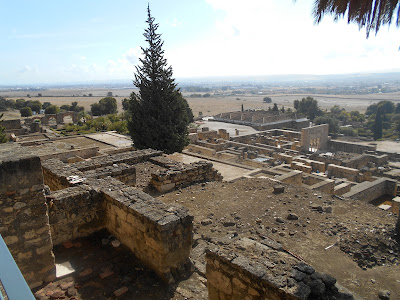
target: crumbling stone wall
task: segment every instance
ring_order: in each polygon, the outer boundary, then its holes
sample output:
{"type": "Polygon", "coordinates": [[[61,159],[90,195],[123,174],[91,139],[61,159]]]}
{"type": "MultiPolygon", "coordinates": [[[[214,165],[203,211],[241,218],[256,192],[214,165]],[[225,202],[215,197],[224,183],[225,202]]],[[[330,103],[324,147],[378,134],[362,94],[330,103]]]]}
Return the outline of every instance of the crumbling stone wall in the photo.
{"type": "Polygon", "coordinates": [[[42,166],[44,182],[49,187],[51,191],[54,191],[64,189],[76,185],[77,183],[81,183],[84,176],[83,172],[80,171],[71,164],[64,164],[61,160],[57,159],[50,159],[42,162],[42,166]],[[79,178],[80,180],[76,180],[79,178]]]}
{"type": "Polygon", "coordinates": [[[79,162],[72,164],[72,166],[83,172],[117,164],[124,163],[131,165],[146,161],[150,158],[156,156],[162,155],[163,152],[151,149],[145,149],[143,150],[133,151],[101,156],[93,157],[92,159],[79,162]]]}
{"type": "Polygon", "coordinates": [[[210,300],[231,299],[276,299],[353,299],[352,295],[339,293],[336,285],[336,279],[327,274],[316,272],[313,267],[303,262],[298,258],[290,254],[283,249],[282,245],[268,238],[259,242],[247,238],[243,238],[216,250],[206,252],[206,276],[210,300]]]}
{"type": "Polygon", "coordinates": [[[87,236],[105,227],[105,215],[103,201],[99,194],[87,185],[78,185],[80,186],[71,187],[57,191],[46,197],[49,208],[49,219],[53,244],[57,245],[69,240],[72,240],[81,237],[87,236]]]}
{"type": "Polygon", "coordinates": [[[366,181],[356,185],[351,188],[350,192],[344,194],[341,196],[351,199],[355,199],[367,202],[369,202],[385,194],[395,196],[397,193],[397,181],[392,179],[382,177],[372,182],[366,181]]]}
{"type": "Polygon", "coordinates": [[[376,145],[367,145],[350,142],[335,140],[330,140],[328,143],[328,148],[333,150],[334,151],[341,151],[345,152],[362,154],[365,151],[375,151],[376,149],[376,145]]]}
{"type": "Polygon", "coordinates": [[[4,145],[0,151],[0,232],[12,255],[27,282],[31,288],[41,285],[43,281],[52,281],[55,277],[55,265],[51,240],[49,222],[44,194],[43,178],[41,170],[40,161],[39,157],[31,156],[13,151],[17,148],[4,145]]]}
{"type": "Polygon", "coordinates": [[[62,152],[39,155],[42,161],[45,161],[49,159],[58,159],[64,162],[67,162],[69,158],[77,157],[77,156],[85,159],[88,158],[93,157],[97,155],[99,150],[99,147],[95,146],[97,147],[90,147],[78,149],[72,149],[68,151],[64,151],[62,152]]]}
{"type": "Polygon", "coordinates": [[[66,188],[79,184],[88,178],[103,178],[109,176],[114,177],[130,185],[135,185],[136,177],[135,167],[132,165],[142,162],[147,161],[148,159],[162,154],[162,152],[160,151],[149,149],[125,152],[111,155],[98,156],[90,159],[70,164],[65,164],[61,161],[57,159],[49,159],[42,162],[45,185],[46,183],[52,191],[66,188]]]}
{"type": "Polygon", "coordinates": [[[130,248],[135,255],[157,273],[161,278],[167,282],[171,282],[180,277],[191,269],[191,265],[189,260],[189,256],[192,244],[193,217],[189,215],[187,210],[181,206],[171,205],[167,205],[160,201],[140,191],[122,184],[114,179],[109,178],[106,180],[99,180],[97,186],[101,186],[101,191],[104,196],[105,204],[105,218],[106,228],[120,240],[125,245],[130,248]]]}
{"type": "Polygon", "coordinates": [[[6,130],[11,130],[20,129],[21,127],[21,120],[19,119],[13,119],[11,120],[3,120],[2,122],[2,126],[5,127],[6,130]]]}
{"type": "Polygon", "coordinates": [[[175,166],[167,170],[162,170],[150,175],[152,176],[151,185],[155,188],[160,192],[164,192],[172,190],[177,187],[189,185],[195,183],[210,181],[218,181],[222,180],[222,176],[217,170],[213,169],[212,163],[204,161],[198,161],[200,162],[195,162],[188,165],[175,166]]]}
{"type": "Polygon", "coordinates": [[[357,169],[340,166],[332,164],[329,164],[327,169],[329,178],[330,177],[345,178],[351,181],[356,182],[361,182],[369,180],[371,180],[371,174],[370,172],[366,172],[362,173],[357,169]]]}

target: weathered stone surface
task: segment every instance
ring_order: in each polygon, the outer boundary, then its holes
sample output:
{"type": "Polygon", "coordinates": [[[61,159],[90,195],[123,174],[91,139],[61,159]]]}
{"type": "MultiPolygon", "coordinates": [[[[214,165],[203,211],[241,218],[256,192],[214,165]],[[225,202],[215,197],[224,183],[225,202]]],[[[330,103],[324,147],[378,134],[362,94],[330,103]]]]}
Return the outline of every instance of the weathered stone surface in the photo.
{"type": "Polygon", "coordinates": [[[242,238],[215,249],[206,251],[206,275],[208,283],[210,300],[223,299],[343,299],[343,293],[339,293],[335,285],[336,280],[329,275],[317,273],[311,266],[300,261],[294,256],[289,254],[281,248],[275,247],[270,247],[247,238],[242,238]],[[265,261],[271,262],[265,265],[265,261]]]}
{"type": "Polygon", "coordinates": [[[222,180],[222,176],[212,167],[212,163],[203,161],[192,163],[188,165],[171,161],[170,159],[161,156],[150,159],[168,170],[160,170],[152,175],[151,185],[160,192],[166,192],[178,187],[187,186],[196,183],[211,181],[217,181],[222,180]]]}
{"type": "Polygon", "coordinates": [[[0,230],[4,240],[26,280],[31,288],[40,285],[47,278],[55,273],[54,257],[52,253],[52,245],[43,188],[43,179],[40,161],[39,157],[34,156],[12,144],[2,146],[0,150],[0,221],[6,230],[0,230]]]}

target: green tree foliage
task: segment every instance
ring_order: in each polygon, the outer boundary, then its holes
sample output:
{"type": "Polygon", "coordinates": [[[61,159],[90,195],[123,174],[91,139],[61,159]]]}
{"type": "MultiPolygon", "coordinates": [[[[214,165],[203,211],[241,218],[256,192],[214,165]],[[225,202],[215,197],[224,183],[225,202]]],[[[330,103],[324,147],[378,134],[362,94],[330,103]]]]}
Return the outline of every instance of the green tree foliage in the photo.
{"type": "Polygon", "coordinates": [[[374,122],[373,132],[373,136],[374,140],[378,140],[378,139],[382,138],[383,132],[383,125],[382,112],[383,108],[381,107],[379,107],[376,114],[374,122]]]}
{"type": "Polygon", "coordinates": [[[115,98],[111,97],[106,97],[101,99],[98,103],[91,104],[91,111],[94,116],[100,116],[110,114],[116,114],[117,112],[117,103],[115,98]]]}
{"type": "Polygon", "coordinates": [[[264,103],[271,103],[272,101],[273,100],[269,97],[264,97],[263,100],[264,103]]]}
{"type": "Polygon", "coordinates": [[[331,133],[336,134],[339,130],[338,120],[334,117],[330,115],[326,114],[327,115],[320,116],[315,119],[315,124],[317,125],[324,124],[328,124],[329,126],[329,133],[331,133]]]}
{"type": "Polygon", "coordinates": [[[4,97],[0,97],[0,111],[6,111],[7,109],[7,103],[5,98],[4,97]]]}
{"type": "Polygon", "coordinates": [[[45,114],[55,114],[59,112],[60,110],[61,109],[57,106],[55,105],[52,105],[48,106],[45,110],[45,114]]]}
{"type": "Polygon", "coordinates": [[[53,104],[49,103],[51,102],[44,102],[42,105],[42,109],[46,110],[47,108],[48,107],[53,104]]]}
{"type": "Polygon", "coordinates": [[[371,104],[373,105],[368,106],[365,114],[368,116],[374,114],[376,114],[379,107],[383,108],[382,109],[382,114],[390,114],[395,112],[396,110],[396,108],[393,102],[391,101],[387,101],[387,100],[385,101],[381,101],[376,104],[371,104]]]}
{"type": "Polygon", "coordinates": [[[318,116],[322,115],[322,111],[319,109],[317,100],[316,100],[312,97],[308,96],[307,98],[302,98],[302,100],[301,101],[297,100],[294,101],[294,106],[297,112],[303,113],[305,115],[311,120],[313,120],[318,116]]]}
{"type": "Polygon", "coordinates": [[[78,112],[83,111],[84,111],[84,107],[82,106],[78,106],[78,102],[72,102],[70,107],[70,111],[78,112]]]}
{"type": "Polygon", "coordinates": [[[32,109],[29,107],[24,107],[20,109],[21,118],[22,117],[27,117],[32,116],[32,109]]]}
{"type": "Polygon", "coordinates": [[[89,115],[84,115],[84,121],[79,121],[77,125],[71,124],[65,125],[65,132],[69,134],[72,133],[91,133],[99,131],[107,131],[114,130],[125,135],[128,131],[127,126],[127,122],[121,119],[121,116],[113,115],[109,115],[97,117],[92,119],[89,115]]]}
{"type": "Polygon", "coordinates": [[[84,111],[84,107],[82,106],[78,106],[78,102],[72,102],[71,105],[63,105],[59,108],[61,108],[61,110],[69,111],[80,112],[84,111]]]}
{"type": "Polygon", "coordinates": [[[122,106],[124,111],[128,111],[129,107],[129,99],[125,98],[122,100],[122,106]]]}
{"type": "Polygon", "coordinates": [[[16,109],[20,109],[26,106],[25,101],[26,103],[25,99],[17,99],[16,102],[16,109]]]}
{"type": "Polygon", "coordinates": [[[275,112],[279,111],[279,109],[277,103],[274,103],[273,106],[272,111],[277,111],[275,112]]]}
{"type": "Polygon", "coordinates": [[[31,110],[37,113],[39,113],[42,107],[42,103],[38,100],[30,100],[25,102],[25,107],[27,107],[31,108],[31,110]]]}
{"type": "Polygon", "coordinates": [[[5,131],[5,127],[1,126],[2,122],[3,122],[2,117],[3,119],[3,114],[0,114],[0,143],[6,143],[7,141],[6,135],[4,131],[5,131]]]}
{"type": "Polygon", "coordinates": [[[140,60],[141,65],[137,66],[135,75],[134,84],[139,89],[139,93],[132,92],[130,97],[128,127],[131,136],[135,147],[140,149],[147,148],[151,148],[165,151],[167,153],[179,152],[183,150],[184,146],[188,144],[188,125],[193,114],[189,115],[189,107],[187,102],[183,97],[172,76],[172,67],[167,65],[167,61],[164,57],[163,42],[160,35],[156,32],[159,26],[151,15],[149,6],[147,10],[148,14],[147,22],[148,27],[145,31],[144,36],[148,44],[148,48],[141,48],[144,55],[140,60]]]}
{"type": "Polygon", "coordinates": [[[347,136],[357,136],[357,131],[354,129],[350,127],[342,127],[339,129],[339,133],[343,134],[347,136]]]}
{"type": "Polygon", "coordinates": [[[320,23],[324,15],[328,14],[332,14],[336,20],[346,15],[347,14],[348,23],[352,22],[358,24],[359,28],[366,28],[367,38],[369,35],[371,30],[377,33],[379,30],[381,25],[390,25],[393,18],[397,16],[396,25],[400,26],[400,9],[396,7],[400,4],[400,0],[377,0],[373,1],[369,0],[315,0],[313,12],[316,23],[320,23]]]}

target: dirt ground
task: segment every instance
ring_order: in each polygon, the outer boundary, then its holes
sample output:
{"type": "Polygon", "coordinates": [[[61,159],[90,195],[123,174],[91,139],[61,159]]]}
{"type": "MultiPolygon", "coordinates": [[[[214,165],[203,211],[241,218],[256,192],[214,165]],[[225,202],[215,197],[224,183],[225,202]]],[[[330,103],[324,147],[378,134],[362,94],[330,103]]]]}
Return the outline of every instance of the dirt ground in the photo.
{"type": "Polygon", "coordinates": [[[400,299],[400,285],[399,246],[394,241],[394,226],[396,217],[373,206],[359,201],[350,202],[337,199],[329,195],[323,195],[293,186],[286,186],[284,194],[272,194],[273,184],[267,179],[242,179],[235,182],[214,182],[185,188],[159,197],[163,202],[183,204],[194,216],[194,247],[191,255],[200,276],[204,273],[203,249],[217,245],[223,245],[236,238],[249,237],[260,239],[267,236],[281,243],[288,249],[301,257],[319,271],[328,273],[336,277],[339,283],[364,299],[377,299],[378,292],[382,290],[390,290],[392,299],[400,299]],[[297,216],[298,220],[287,220],[289,213],[297,216]]]}
{"type": "Polygon", "coordinates": [[[313,192],[307,189],[286,185],[282,194],[273,194],[274,183],[267,179],[240,179],[233,182],[209,182],[172,191],[166,194],[160,194],[149,188],[150,174],[161,168],[148,162],[137,165],[137,187],[168,203],[176,203],[185,206],[194,217],[194,234],[191,254],[194,270],[190,277],[173,285],[167,286],[158,279],[155,274],[147,269],[123,245],[114,248],[109,244],[112,239],[107,232],[101,232],[89,238],[72,241],[70,249],[62,245],[54,248],[57,263],[69,261],[76,271],[72,274],[51,283],[34,291],[37,299],[58,299],[58,295],[64,299],[194,299],[208,299],[205,274],[205,250],[227,244],[236,239],[246,237],[262,241],[267,237],[280,243],[291,252],[301,257],[318,271],[333,275],[341,285],[353,292],[360,299],[377,299],[378,291],[387,290],[391,292],[391,299],[400,299],[400,285],[399,246],[395,240],[394,227],[396,216],[361,201],[343,201],[332,196],[313,192]],[[117,298],[118,291],[126,291],[117,298]],[[104,244],[103,239],[109,240],[104,244]]]}
{"type": "MultiPolygon", "coordinates": [[[[235,96],[221,96],[204,98],[200,97],[195,98],[189,97],[190,93],[183,93],[192,109],[196,117],[200,111],[205,116],[212,116],[222,112],[237,111],[241,110],[242,103],[245,109],[268,109],[272,104],[263,103],[263,99],[266,95],[272,98],[272,102],[276,103],[280,106],[293,107],[293,100],[300,100],[304,97],[311,96],[318,101],[319,106],[323,109],[328,109],[334,105],[338,105],[345,108],[347,111],[356,110],[364,113],[368,105],[384,100],[389,100],[395,103],[400,102],[400,93],[375,94],[361,95],[336,95],[302,94],[268,94],[259,95],[247,94],[235,96]]],[[[5,91],[0,91],[0,95],[9,99],[14,99],[23,98],[26,100],[39,100],[42,102],[50,102],[59,106],[77,101],[80,106],[84,106],[86,110],[90,110],[90,104],[97,102],[102,98],[106,97],[107,92],[111,91],[117,100],[118,108],[119,112],[122,112],[122,100],[128,97],[133,90],[129,86],[125,89],[100,89],[78,88],[50,89],[36,92],[16,91],[11,92],[5,91]],[[43,95],[40,97],[36,96],[39,92],[43,95]],[[27,98],[27,93],[30,93],[31,98],[27,98]],[[93,96],[91,97],[87,96],[90,92],[93,96]]],[[[7,112],[4,118],[9,118],[7,112]]]]}

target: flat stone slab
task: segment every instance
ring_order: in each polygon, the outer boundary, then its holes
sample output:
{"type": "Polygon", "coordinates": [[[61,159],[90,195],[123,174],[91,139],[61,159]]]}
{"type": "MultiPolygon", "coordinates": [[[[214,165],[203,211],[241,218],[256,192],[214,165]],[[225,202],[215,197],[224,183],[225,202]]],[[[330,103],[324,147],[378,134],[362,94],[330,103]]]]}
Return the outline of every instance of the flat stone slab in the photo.
{"type": "Polygon", "coordinates": [[[75,272],[75,270],[72,266],[69,261],[67,261],[65,262],[60,264],[56,264],[56,277],[59,278],[70,274],[75,272]]]}

